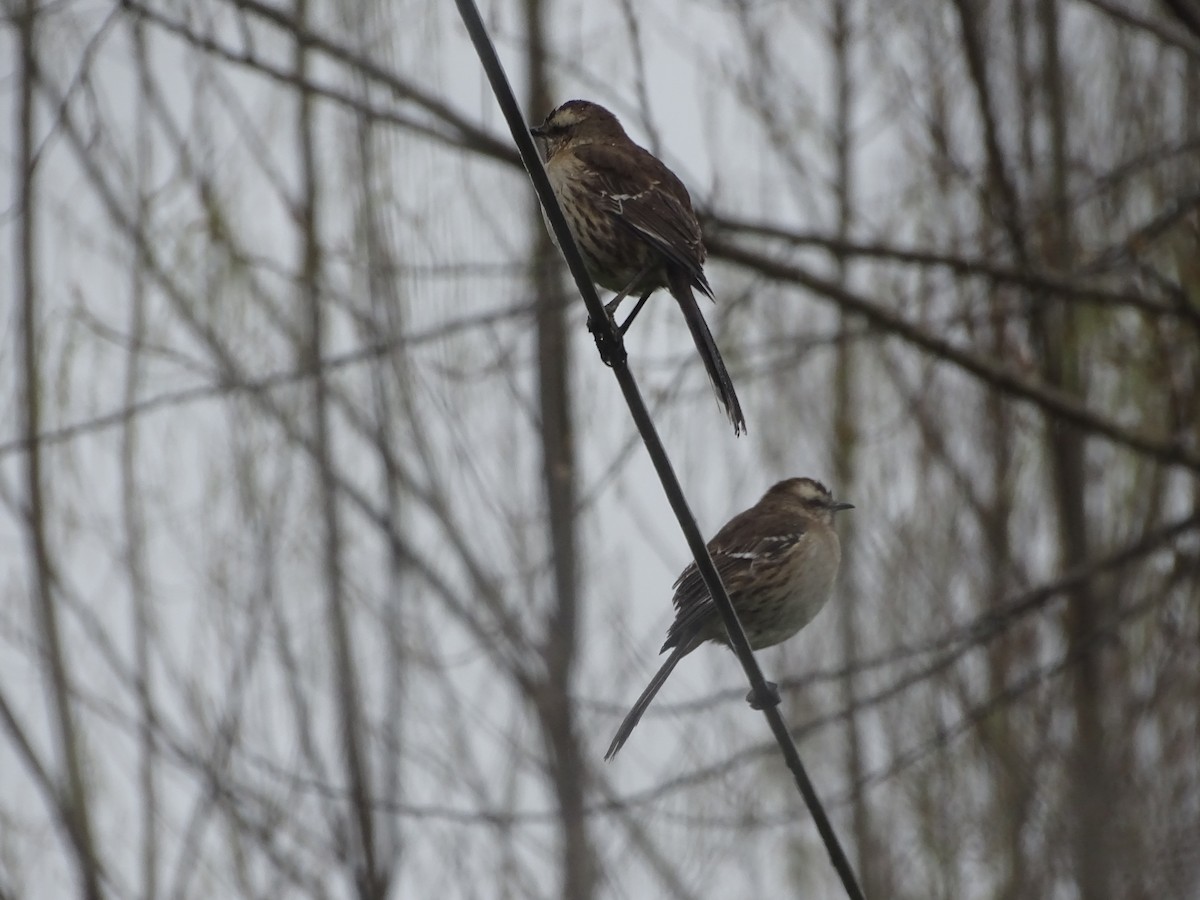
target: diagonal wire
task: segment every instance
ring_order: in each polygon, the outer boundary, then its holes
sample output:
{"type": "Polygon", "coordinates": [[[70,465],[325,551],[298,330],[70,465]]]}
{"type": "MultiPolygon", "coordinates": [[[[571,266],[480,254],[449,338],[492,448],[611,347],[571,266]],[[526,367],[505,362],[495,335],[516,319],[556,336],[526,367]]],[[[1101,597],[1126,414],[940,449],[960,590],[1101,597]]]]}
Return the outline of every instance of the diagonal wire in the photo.
{"type": "MultiPolygon", "coordinates": [[[[553,231],[589,313],[589,324],[602,359],[612,368],[643,441],[688,544],[705,585],[721,613],[733,648],[747,675],[755,697],[767,697],[767,686],[726,590],[721,581],[628,365],[623,342],[602,306],[560,208],[499,59],[473,0],[454,0],[460,13],[553,231]]],[[[766,704],[763,711],[850,900],[865,900],[852,868],[806,772],[793,739],[776,705],[766,704]]]]}

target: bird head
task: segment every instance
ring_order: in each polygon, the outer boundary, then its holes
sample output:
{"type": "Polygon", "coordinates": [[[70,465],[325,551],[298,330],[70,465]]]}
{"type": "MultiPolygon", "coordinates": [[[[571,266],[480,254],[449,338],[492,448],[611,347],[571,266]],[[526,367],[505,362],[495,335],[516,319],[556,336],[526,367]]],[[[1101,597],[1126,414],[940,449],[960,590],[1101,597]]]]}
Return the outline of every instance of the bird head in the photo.
{"type": "Polygon", "coordinates": [[[541,124],[530,129],[530,133],[536,138],[543,155],[543,159],[548,159],[561,148],[569,144],[601,143],[625,138],[625,131],[615,116],[602,106],[585,100],[571,100],[564,103],[551,112],[541,124]]]}
{"type": "Polygon", "coordinates": [[[827,522],[832,520],[834,512],[855,508],[851,503],[835,500],[830,492],[821,482],[805,477],[785,479],[770,488],[761,502],[782,505],[827,522]]]}

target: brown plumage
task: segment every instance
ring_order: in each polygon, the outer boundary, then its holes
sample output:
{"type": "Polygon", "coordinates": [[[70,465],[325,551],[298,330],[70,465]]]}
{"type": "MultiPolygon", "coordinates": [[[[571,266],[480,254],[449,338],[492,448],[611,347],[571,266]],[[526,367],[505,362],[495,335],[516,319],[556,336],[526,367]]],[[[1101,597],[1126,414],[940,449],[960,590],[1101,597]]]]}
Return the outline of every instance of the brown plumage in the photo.
{"type": "Polygon", "coordinates": [[[607,306],[611,315],[626,295],[640,295],[637,306],[621,328],[624,332],[652,291],[666,287],[679,304],[716,393],[738,434],[746,432],[745,420],[731,379],[695,298],[693,287],[712,299],[713,293],[702,269],[706,256],[700,228],[684,184],[661,161],[630,139],[613,113],[589,101],[571,100],[554,110],[532,133],[538,140],[549,179],[593,281],[619,295],[607,306]]]}
{"type": "MultiPolygon", "coordinates": [[[[791,478],[773,485],[756,505],[732,518],[706,545],[753,650],[780,644],[809,623],[828,601],[840,562],[840,543],[832,524],[834,512],[852,508],[852,504],[836,501],[822,484],[809,478],[791,478]]],[[[604,759],[611,759],[620,749],[677,663],[707,640],[728,645],[728,635],[720,614],[693,562],[682,573],[674,586],[675,617],[661,651],[673,650],[620,725],[604,759]]]]}

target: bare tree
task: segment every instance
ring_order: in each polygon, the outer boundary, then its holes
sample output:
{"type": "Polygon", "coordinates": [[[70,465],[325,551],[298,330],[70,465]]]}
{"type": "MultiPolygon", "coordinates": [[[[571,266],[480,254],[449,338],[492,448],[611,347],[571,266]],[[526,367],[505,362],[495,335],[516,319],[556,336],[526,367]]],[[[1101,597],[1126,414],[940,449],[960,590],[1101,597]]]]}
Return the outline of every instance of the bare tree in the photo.
{"type": "MultiPolygon", "coordinates": [[[[688,560],[608,372],[599,361],[452,5],[128,1],[105,11],[28,2],[6,7],[10,59],[0,139],[14,189],[0,255],[11,322],[0,451],[0,537],[14,549],[0,621],[0,892],[5,896],[557,897],[835,894],[834,876],[729,654],[702,649],[683,665],[615,765],[600,755],[659,646],[673,578],[688,560]]],[[[732,440],[669,304],[650,303],[625,343],[698,518],[709,531],[780,476],[816,475],[858,505],[844,523],[845,573],[834,609],[761,662],[784,686],[788,719],[871,897],[1192,897],[1200,888],[1200,702],[1200,44],[1184,4],[1017,2],[596,5],[527,3],[484,10],[531,119],[572,95],[600,100],[684,177],[703,215],[717,304],[709,316],[745,403],[750,436],[732,440]]]]}

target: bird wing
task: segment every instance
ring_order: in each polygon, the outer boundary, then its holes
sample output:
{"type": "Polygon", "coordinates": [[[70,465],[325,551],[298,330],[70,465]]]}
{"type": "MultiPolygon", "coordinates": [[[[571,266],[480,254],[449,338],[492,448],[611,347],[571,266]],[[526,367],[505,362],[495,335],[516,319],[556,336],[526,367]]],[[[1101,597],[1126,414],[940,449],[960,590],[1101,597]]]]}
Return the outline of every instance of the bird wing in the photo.
{"type": "MultiPolygon", "coordinates": [[[[676,609],[676,616],[668,631],[667,638],[660,651],[695,640],[714,617],[720,616],[694,561],[682,573],[676,583],[673,603],[676,609]]],[[[738,553],[713,553],[710,546],[710,554],[719,575],[728,592],[732,593],[735,585],[743,583],[750,570],[752,562],[746,555],[738,553]]]]}
{"type": "MultiPolygon", "coordinates": [[[[805,532],[805,522],[793,516],[764,514],[755,507],[732,518],[707,545],[710,555],[727,591],[732,597],[748,589],[771,565],[779,563],[797,544],[805,532]]],[[[676,609],[676,617],[669,630],[663,650],[695,637],[713,619],[720,615],[694,562],[686,567],[674,585],[675,591],[672,602],[676,609]]]]}
{"type": "Polygon", "coordinates": [[[585,164],[594,188],[616,220],[652,245],[669,260],[683,268],[695,286],[709,297],[714,296],[702,269],[706,254],[700,229],[686,187],[661,161],[637,145],[619,147],[603,144],[586,144],[574,150],[577,157],[585,164]]]}

